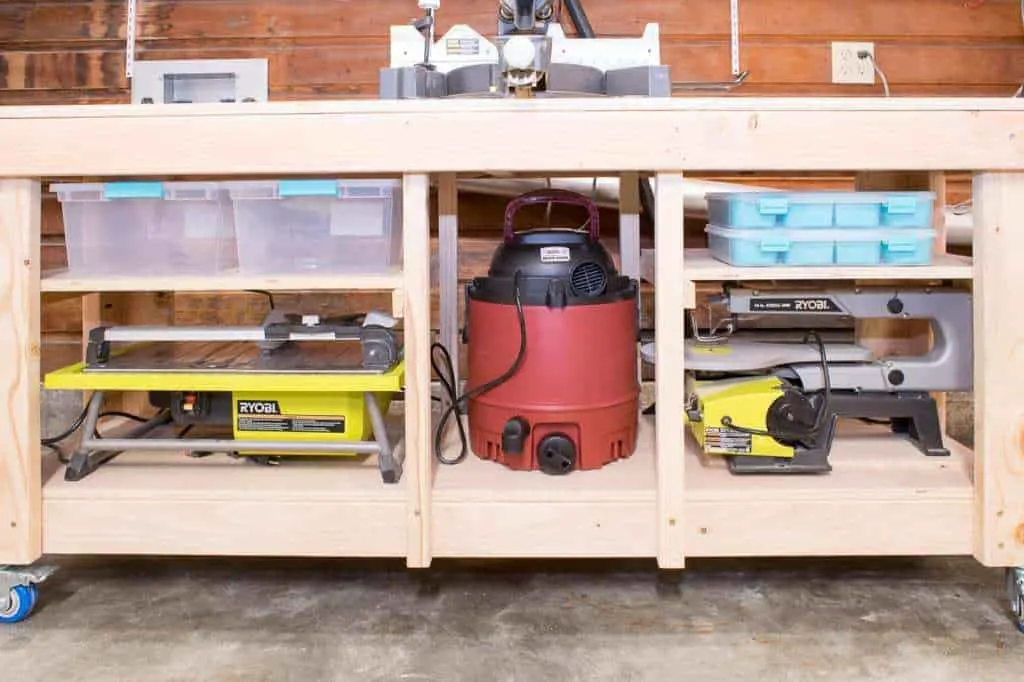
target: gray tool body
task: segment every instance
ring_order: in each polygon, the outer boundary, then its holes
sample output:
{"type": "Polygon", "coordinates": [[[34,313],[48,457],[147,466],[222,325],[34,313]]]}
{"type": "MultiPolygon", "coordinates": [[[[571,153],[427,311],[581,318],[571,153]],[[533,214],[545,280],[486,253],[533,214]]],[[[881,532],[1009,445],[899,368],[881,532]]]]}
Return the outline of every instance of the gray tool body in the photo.
{"type": "Polygon", "coordinates": [[[549,0],[501,0],[498,4],[497,36],[489,40],[468,26],[456,25],[435,43],[435,15],[440,3],[420,1],[427,14],[411,26],[391,26],[390,65],[379,70],[380,99],[408,99],[453,97],[620,96],[671,97],[672,89],[669,67],[660,63],[660,38],[658,24],[648,24],[641,38],[568,38],[554,17],[553,2],[549,0]]]}
{"type": "MultiPolygon", "coordinates": [[[[119,369],[138,370],[138,366],[114,360],[111,354],[112,344],[118,343],[139,344],[164,343],[254,342],[272,362],[274,354],[286,355],[290,344],[305,341],[340,341],[359,342],[361,351],[360,362],[350,367],[337,368],[344,371],[385,372],[395,366],[402,357],[395,333],[387,326],[395,321],[378,313],[371,313],[361,325],[348,321],[323,320],[317,316],[273,315],[261,326],[133,326],[99,327],[90,331],[86,355],[88,369],[115,371],[119,369]]],[[[192,370],[193,365],[178,369],[192,370]]],[[[150,364],[146,369],[158,369],[150,364]]]]}
{"type": "MultiPolygon", "coordinates": [[[[757,292],[747,289],[733,289],[726,296],[726,308],[731,315],[804,315],[818,317],[848,317],[856,319],[922,319],[930,321],[933,338],[933,348],[923,356],[885,358],[868,361],[845,362],[841,359],[829,363],[830,382],[833,390],[878,391],[967,391],[973,388],[973,310],[970,294],[965,291],[950,289],[896,291],[774,292],[757,292]]],[[[788,378],[798,378],[805,391],[823,390],[824,382],[816,351],[811,359],[805,360],[809,347],[805,344],[793,345],[794,357],[774,364],[788,368],[788,378]]],[[[734,362],[743,355],[743,346],[736,346],[730,356],[721,356],[728,362],[734,362]]]]}

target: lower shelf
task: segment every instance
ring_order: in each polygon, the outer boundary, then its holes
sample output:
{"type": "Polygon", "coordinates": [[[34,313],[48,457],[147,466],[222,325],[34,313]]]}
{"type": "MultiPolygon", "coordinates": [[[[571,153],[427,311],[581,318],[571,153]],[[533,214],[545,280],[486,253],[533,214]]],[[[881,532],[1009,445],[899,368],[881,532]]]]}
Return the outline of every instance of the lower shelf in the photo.
{"type": "MultiPolygon", "coordinates": [[[[652,557],[657,555],[656,477],[653,417],[642,417],[636,455],[596,470],[555,477],[538,472],[513,471],[497,463],[481,460],[470,454],[465,461],[455,466],[435,465],[431,515],[431,551],[434,557],[652,557]]],[[[449,441],[447,454],[454,457],[458,448],[457,439],[449,441]]]]}
{"type": "MultiPolygon", "coordinates": [[[[638,449],[635,456],[600,469],[556,478],[537,472],[517,472],[470,455],[461,465],[432,467],[432,500],[424,505],[422,518],[416,511],[417,487],[406,456],[406,476],[397,486],[382,483],[374,460],[287,460],[279,467],[262,467],[220,456],[191,461],[182,455],[129,452],[80,482],[68,483],[51,459],[43,490],[43,541],[46,554],[119,554],[380,557],[421,558],[421,539],[429,557],[505,558],[658,557],[658,511],[654,417],[642,417],[638,449]]],[[[969,555],[973,551],[974,513],[973,458],[971,451],[948,439],[951,457],[930,459],[878,426],[841,431],[832,453],[833,473],[815,476],[734,476],[719,458],[703,459],[691,437],[686,440],[685,480],[679,481],[686,557],[787,556],[969,555]]]]}
{"type": "MultiPolygon", "coordinates": [[[[683,526],[686,557],[795,556],[970,555],[973,550],[973,457],[971,451],[947,437],[951,457],[928,458],[883,427],[845,424],[830,456],[835,469],[830,474],[813,476],[737,476],[729,473],[723,459],[702,457],[695,439],[686,434],[685,481],[680,481],[684,501],[683,526]]],[[[657,557],[657,483],[653,417],[641,417],[639,448],[633,457],[594,471],[553,478],[537,472],[517,472],[471,455],[457,466],[435,466],[430,526],[430,551],[434,557],[657,557]]],[[[455,455],[457,443],[449,441],[447,456],[455,455]]]]}
{"type": "Polygon", "coordinates": [[[43,489],[43,540],[45,554],[133,554],[291,556],[407,556],[408,539],[407,492],[409,477],[395,485],[383,484],[373,456],[359,461],[345,460],[287,461],[276,467],[259,466],[218,454],[205,459],[188,459],[180,453],[126,452],[82,481],[66,482],[62,466],[48,476],[43,489]]]}
{"type": "Polygon", "coordinates": [[[974,517],[973,453],[947,436],[950,457],[926,457],[905,440],[895,438],[883,427],[844,425],[830,455],[834,470],[826,475],[794,476],[736,476],[727,471],[723,460],[703,458],[694,438],[687,438],[685,502],[686,553],[688,557],[895,555],[967,555],[972,553],[974,517]]]}

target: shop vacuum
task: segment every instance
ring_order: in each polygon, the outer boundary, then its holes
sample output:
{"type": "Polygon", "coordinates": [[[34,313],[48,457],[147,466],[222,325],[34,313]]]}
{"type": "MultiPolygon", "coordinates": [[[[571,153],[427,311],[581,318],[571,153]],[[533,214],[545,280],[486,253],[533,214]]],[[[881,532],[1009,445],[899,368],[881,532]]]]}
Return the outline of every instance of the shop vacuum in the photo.
{"type": "Polygon", "coordinates": [[[456,421],[463,450],[455,458],[444,456],[440,442],[447,421],[454,412],[468,412],[469,446],[476,456],[519,470],[538,470],[552,475],[595,469],[633,454],[636,447],[640,390],[637,353],[639,329],[638,281],[618,274],[612,259],[599,240],[599,214],[597,206],[582,194],[550,189],[531,192],[513,200],[506,209],[503,244],[494,253],[487,276],[474,279],[466,288],[466,317],[462,341],[468,345],[468,375],[466,393],[456,396],[449,353],[437,343],[432,350],[432,364],[448,394],[450,403],[439,422],[434,444],[436,457],[444,464],[460,463],[467,455],[467,435],[460,419],[456,421]],[[536,229],[517,233],[512,224],[519,209],[533,204],[565,204],[585,207],[589,212],[588,229],[536,229]]]}

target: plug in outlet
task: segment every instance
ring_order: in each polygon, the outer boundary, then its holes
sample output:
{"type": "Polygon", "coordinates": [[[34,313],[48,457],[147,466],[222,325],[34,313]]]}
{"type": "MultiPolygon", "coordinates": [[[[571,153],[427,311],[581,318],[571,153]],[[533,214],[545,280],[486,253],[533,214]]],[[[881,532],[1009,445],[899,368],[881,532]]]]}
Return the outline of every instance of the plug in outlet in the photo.
{"type": "Polygon", "coordinates": [[[871,85],[875,83],[875,73],[870,59],[857,57],[859,52],[867,52],[874,58],[874,43],[832,42],[832,83],[837,84],[862,84],[871,85]]]}

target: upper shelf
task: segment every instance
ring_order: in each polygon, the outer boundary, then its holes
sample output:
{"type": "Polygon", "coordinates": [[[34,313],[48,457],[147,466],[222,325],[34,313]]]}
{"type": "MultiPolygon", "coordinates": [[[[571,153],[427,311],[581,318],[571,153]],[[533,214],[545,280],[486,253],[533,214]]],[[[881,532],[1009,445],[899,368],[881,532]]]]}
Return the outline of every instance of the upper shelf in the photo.
{"type": "Polygon", "coordinates": [[[735,267],[714,259],[707,249],[687,249],[684,254],[684,275],[688,281],[782,280],[860,280],[883,279],[926,280],[973,279],[972,258],[946,254],[936,256],[930,266],[888,267],[847,267],[843,266],[807,267],[771,267],[767,268],[735,267]]]}
{"type": "Polygon", "coordinates": [[[103,105],[0,108],[0,136],[4,141],[0,177],[149,176],[473,172],[490,171],[616,173],[622,171],[855,171],[975,170],[1000,171],[1024,169],[1024,100],[1009,98],[553,98],[532,100],[352,101],[192,105],[103,105]],[[544,154],[512,135],[495,135],[496,130],[542,130],[571,131],[552,138],[544,154]]]}
{"type": "Polygon", "coordinates": [[[384,274],[346,274],[328,273],[313,275],[252,276],[233,273],[215,276],[144,276],[85,276],[71,275],[66,272],[46,273],[41,281],[41,291],[46,292],[107,292],[186,291],[195,292],[257,290],[278,291],[331,291],[354,290],[385,291],[402,289],[403,279],[400,268],[394,268],[384,274]]]}
{"type": "MultiPolygon", "coordinates": [[[[686,249],[684,253],[683,277],[690,282],[744,281],[851,280],[905,280],[924,281],[947,280],[969,280],[973,278],[973,261],[968,257],[946,254],[936,256],[932,264],[927,266],[889,267],[846,267],[836,266],[814,267],[735,267],[714,259],[707,249],[686,249]]],[[[641,257],[641,276],[646,281],[655,284],[655,250],[643,250],[641,257]]]]}

